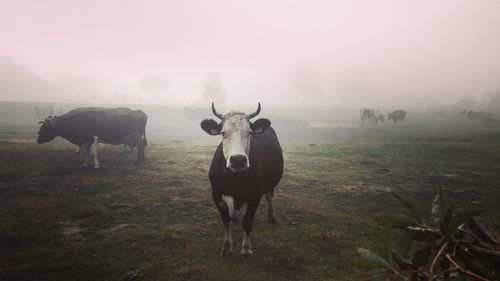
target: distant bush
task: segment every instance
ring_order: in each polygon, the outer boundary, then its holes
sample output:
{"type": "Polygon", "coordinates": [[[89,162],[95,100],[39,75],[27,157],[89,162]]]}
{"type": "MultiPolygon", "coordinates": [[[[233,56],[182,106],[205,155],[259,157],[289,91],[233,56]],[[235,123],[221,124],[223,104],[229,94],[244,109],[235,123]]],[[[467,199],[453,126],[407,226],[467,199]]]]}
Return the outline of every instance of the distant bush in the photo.
{"type": "Polygon", "coordinates": [[[481,210],[458,210],[454,204],[445,208],[442,190],[440,186],[432,204],[431,215],[432,221],[425,223],[416,207],[395,193],[394,195],[402,204],[408,212],[402,213],[390,213],[382,215],[373,216],[374,221],[383,227],[382,240],[376,251],[362,248],[358,248],[359,255],[358,266],[365,268],[385,268],[387,280],[407,280],[411,281],[430,280],[481,280],[500,280],[500,245],[485,228],[476,216],[481,210]],[[398,239],[395,238],[395,230],[399,232],[398,239]]]}
{"type": "Polygon", "coordinates": [[[41,121],[50,116],[60,115],[64,114],[64,109],[62,106],[56,107],[52,106],[54,105],[49,105],[47,106],[35,106],[34,109],[35,116],[36,120],[41,121]]]}

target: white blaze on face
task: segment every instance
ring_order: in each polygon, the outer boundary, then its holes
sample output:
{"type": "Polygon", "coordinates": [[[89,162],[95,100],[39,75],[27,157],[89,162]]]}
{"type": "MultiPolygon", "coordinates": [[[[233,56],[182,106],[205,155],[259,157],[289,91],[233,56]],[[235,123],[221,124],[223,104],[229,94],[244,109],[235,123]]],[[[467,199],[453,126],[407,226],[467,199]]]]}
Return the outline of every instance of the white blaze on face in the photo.
{"type": "Polygon", "coordinates": [[[245,155],[247,159],[247,167],[249,167],[249,161],[248,157],[250,146],[250,124],[245,113],[237,112],[230,112],[224,116],[224,121],[222,129],[223,137],[222,143],[223,145],[223,152],[227,165],[226,163],[227,168],[231,168],[230,161],[231,156],[238,155],[245,155]]]}

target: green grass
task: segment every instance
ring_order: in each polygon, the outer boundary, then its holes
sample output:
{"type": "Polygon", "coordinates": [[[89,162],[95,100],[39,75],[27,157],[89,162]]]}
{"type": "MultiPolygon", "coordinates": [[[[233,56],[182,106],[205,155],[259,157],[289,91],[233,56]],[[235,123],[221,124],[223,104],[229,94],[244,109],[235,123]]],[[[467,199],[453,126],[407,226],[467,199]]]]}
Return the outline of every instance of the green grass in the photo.
{"type": "Polygon", "coordinates": [[[216,142],[150,140],[145,166],[137,168],[133,165],[134,155],[120,155],[121,148],[101,145],[99,152],[101,170],[82,169],[80,156],[73,154],[74,147],[61,140],[44,145],[36,145],[24,134],[12,130],[0,137],[0,229],[0,280],[365,280],[371,273],[355,268],[356,246],[371,247],[377,242],[378,230],[368,217],[376,211],[400,209],[398,203],[388,192],[394,191],[424,207],[428,207],[438,182],[443,185],[447,200],[466,206],[484,207],[483,221],[498,238],[500,227],[500,173],[500,142],[495,128],[477,129],[452,123],[439,129],[432,120],[423,121],[406,127],[383,126],[377,129],[345,128],[307,129],[315,137],[314,141],[286,139],[282,140],[285,159],[285,173],[276,193],[274,206],[278,224],[266,224],[266,205],[263,199],[255,221],[252,237],[253,255],[247,260],[241,260],[238,254],[242,237],[240,224],[233,225],[233,237],[236,244],[234,256],[224,259],[219,257],[224,235],[219,215],[212,203],[207,174],[216,142]]]}

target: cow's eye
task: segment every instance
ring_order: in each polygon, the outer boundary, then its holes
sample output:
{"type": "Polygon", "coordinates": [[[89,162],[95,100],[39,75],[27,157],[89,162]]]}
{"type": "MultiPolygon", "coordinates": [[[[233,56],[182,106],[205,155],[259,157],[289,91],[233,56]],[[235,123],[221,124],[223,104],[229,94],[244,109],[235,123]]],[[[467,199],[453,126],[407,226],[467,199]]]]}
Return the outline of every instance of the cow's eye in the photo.
{"type": "Polygon", "coordinates": [[[224,138],[225,134],[224,132],[223,132],[220,133],[224,138]]]}

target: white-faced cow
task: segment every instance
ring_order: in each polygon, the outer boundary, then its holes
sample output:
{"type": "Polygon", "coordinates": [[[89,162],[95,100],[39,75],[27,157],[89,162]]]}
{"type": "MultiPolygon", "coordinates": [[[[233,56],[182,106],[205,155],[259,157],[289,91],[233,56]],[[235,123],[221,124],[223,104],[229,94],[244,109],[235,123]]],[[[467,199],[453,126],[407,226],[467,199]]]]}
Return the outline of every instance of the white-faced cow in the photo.
{"type": "Polygon", "coordinates": [[[275,223],[272,206],[273,191],[281,179],[284,165],[282,151],[277,136],[268,119],[259,119],[253,122],[249,121],[259,114],[261,109],[259,102],[257,112],[249,114],[241,112],[232,111],[223,115],[216,111],[212,102],[212,113],[222,121],[219,123],[212,119],[206,119],[201,122],[201,128],[210,135],[222,135],[222,140],[215,152],[209,172],[209,179],[211,184],[213,200],[221,215],[224,227],[224,241],[221,255],[223,256],[232,251],[233,243],[231,233],[231,220],[237,220],[242,206],[246,204],[246,211],[242,220],[243,234],[241,253],[246,256],[252,253],[250,241],[250,233],[252,229],[254,217],[263,193],[268,203],[267,219],[269,223],[275,223]]]}
{"type": "Polygon", "coordinates": [[[50,117],[40,122],[42,124],[39,130],[37,142],[41,144],[48,142],[59,136],[78,146],[78,152],[84,155],[84,167],[89,165],[93,157],[94,168],[99,168],[99,162],[97,158],[97,142],[116,145],[123,144],[132,148],[137,146],[137,157],[136,164],[144,163],[144,152],[147,145],[147,140],[145,134],[145,129],[147,121],[147,115],[143,112],[139,110],[133,110],[126,108],[107,108],[87,107],[85,108],[78,108],[60,116],[56,116],[50,117]]]}
{"type": "Polygon", "coordinates": [[[399,122],[400,123],[404,123],[406,118],[407,112],[404,110],[394,110],[393,112],[389,113],[388,114],[388,120],[393,120],[393,121],[395,124],[399,122]]]}

